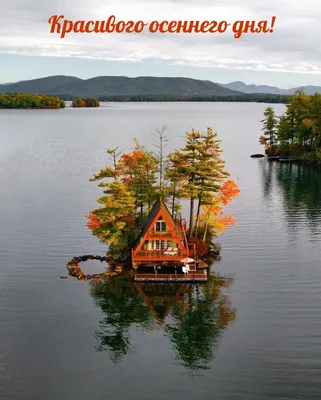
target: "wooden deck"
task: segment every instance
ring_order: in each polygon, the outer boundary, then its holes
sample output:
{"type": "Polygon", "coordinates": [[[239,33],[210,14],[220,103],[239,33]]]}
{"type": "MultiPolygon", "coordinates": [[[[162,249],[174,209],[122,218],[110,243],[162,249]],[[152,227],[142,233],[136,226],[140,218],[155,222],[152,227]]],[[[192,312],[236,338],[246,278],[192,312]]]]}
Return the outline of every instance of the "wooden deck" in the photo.
{"type": "Polygon", "coordinates": [[[187,274],[152,274],[136,273],[134,276],[134,281],[139,282],[183,282],[181,281],[188,282],[203,282],[207,281],[207,270],[190,272],[187,274]]]}

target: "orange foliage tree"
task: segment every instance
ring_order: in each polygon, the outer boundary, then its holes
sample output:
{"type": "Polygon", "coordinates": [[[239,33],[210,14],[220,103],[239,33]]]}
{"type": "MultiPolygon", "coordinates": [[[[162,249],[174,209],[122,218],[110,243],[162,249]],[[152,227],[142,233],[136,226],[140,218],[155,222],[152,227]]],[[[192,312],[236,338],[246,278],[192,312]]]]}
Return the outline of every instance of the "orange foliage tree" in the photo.
{"type": "Polygon", "coordinates": [[[217,236],[225,231],[226,227],[232,225],[236,224],[236,217],[224,214],[224,207],[228,205],[231,201],[231,200],[240,195],[240,190],[238,186],[234,180],[228,180],[223,183],[218,193],[215,193],[212,197],[212,201],[208,204],[202,206],[202,211],[200,217],[201,222],[200,229],[203,233],[203,241],[209,241],[213,236],[217,236]]]}

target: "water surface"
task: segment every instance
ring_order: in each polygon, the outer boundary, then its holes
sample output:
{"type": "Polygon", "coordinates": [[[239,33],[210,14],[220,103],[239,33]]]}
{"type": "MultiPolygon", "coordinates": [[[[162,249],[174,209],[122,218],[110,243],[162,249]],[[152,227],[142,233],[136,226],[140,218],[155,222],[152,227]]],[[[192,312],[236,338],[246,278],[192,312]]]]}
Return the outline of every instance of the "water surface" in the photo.
{"type": "MultiPolygon", "coordinates": [[[[286,165],[268,164],[262,159],[250,159],[249,154],[263,151],[258,143],[264,104],[202,103],[139,103],[135,104],[112,104],[97,109],[33,110],[0,110],[0,155],[0,399],[46,399],[157,399],[321,399],[319,376],[321,353],[320,265],[321,173],[310,168],[286,165]],[[122,278],[107,285],[96,285],[71,279],[60,281],[59,276],[66,274],[65,263],[74,256],[88,254],[104,255],[105,249],[85,226],[85,215],[94,207],[101,190],[87,180],[107,162],[106,148],[117,146],[122,150],[129,150],[134,136],[150,147],[153,143],[152,132],[164,124],[168,125],[169,151],[182,146],[184,132],[192,127],[203,129],[210,125],[219,132],[228,169],[241,188],[241,196],[232,203],[229,210],[239,221],[219,239],[223,248],[221,261],[212,266],[212,277],[207,285],[194,287],[166,285],[159,289],[153,286],[135,287],[129,279],[122,278]]],[[[87,267],[93,272],[102,266],[93,263],[87,267]]],[[[279,116],[285,107],[277,104],[276,111],[279,116]]]]}

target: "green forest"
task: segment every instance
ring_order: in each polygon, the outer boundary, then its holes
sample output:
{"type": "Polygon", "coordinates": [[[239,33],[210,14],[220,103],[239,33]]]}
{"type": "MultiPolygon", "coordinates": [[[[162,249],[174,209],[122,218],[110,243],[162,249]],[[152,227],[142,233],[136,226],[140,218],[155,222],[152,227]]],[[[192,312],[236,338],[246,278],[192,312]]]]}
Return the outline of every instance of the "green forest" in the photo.
{"type": "Polygon", "coordinates": [[[265,151],[268,156],[287,156],[294,157],[304,162],[320,167],[321,165],[321,94],[317,93],[311,96],[305,94],[302,90],[298,90],[290,99],[289,104],[287,104],[285,114],[276,117],[274,108],[269,106],[265,109],[262,129],[264,133],[259,139],[260,143],[265,146],[265,151]]]}
{"type": "Polygon", "coordinates": [[[53,109],[64,108],[65,104],[63,100],[58,97],[54,96],[50,96],[34,94],[24,93],[8,93],[6,94],[0,94],[0,108],[13,109],[53,109]]]}
{"type": "MultiPolygon", "coordinates": [[[[98,96],[98,100],[101,102],[243,102],[276,103],[288,103],[290,98],[288,95],[268,94],[253,94],[231,95],[200,95],[168,94],[142,95],[136,94],[138,95],[116,95],[98,96]]],[[[73,99],[72,96],[67,94],[63,95],[58,96],[66,101],[73,99]]]]}

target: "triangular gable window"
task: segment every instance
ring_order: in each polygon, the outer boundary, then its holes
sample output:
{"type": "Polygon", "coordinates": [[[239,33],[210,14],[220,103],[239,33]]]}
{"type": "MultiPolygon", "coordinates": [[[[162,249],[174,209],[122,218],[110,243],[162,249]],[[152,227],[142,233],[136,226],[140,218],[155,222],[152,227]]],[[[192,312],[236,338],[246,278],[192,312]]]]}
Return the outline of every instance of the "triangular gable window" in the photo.
{"type": "Polygon", "coordinates": [[[164,231],[163,232],[167,230],[167,227],[165,221],[161,219],[162,220],[158,220],[155,225],[155,230],[158,232],[160,232],[164,231]]]}

